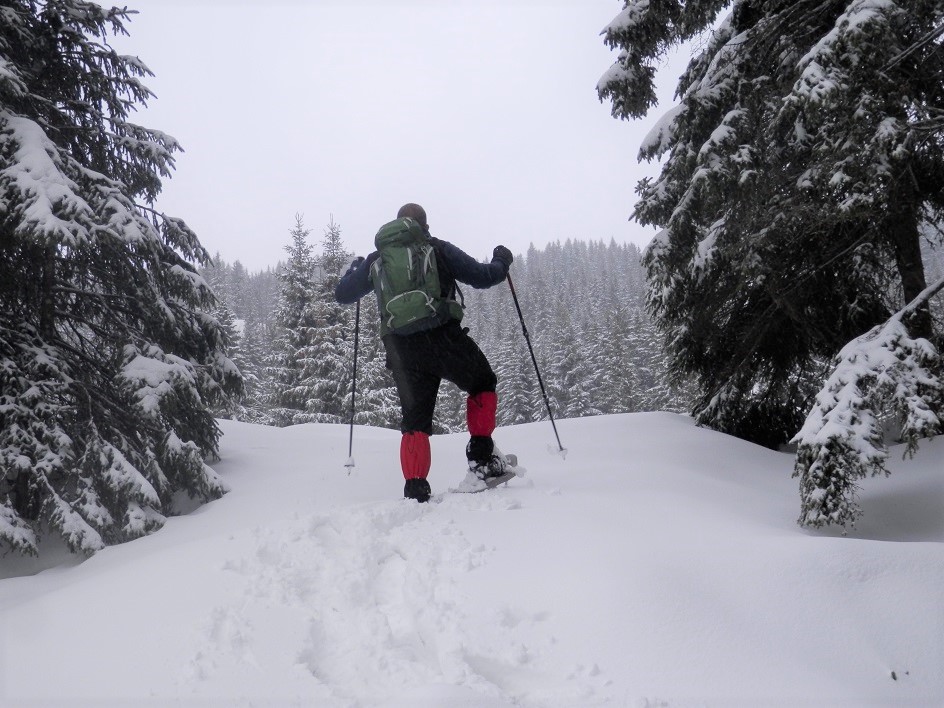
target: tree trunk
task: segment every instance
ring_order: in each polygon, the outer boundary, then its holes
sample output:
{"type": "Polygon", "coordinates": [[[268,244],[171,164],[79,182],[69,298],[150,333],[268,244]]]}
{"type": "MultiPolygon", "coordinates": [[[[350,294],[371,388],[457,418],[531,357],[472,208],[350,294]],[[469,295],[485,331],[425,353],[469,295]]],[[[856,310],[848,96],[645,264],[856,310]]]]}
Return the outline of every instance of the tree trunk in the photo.
{"type": "MultiPolygon", "coordinates": [[[[890,235],[894,248],[896,263],[903,291],[904,302],[903,306],[917,298],[927,286],[920,245],[917,211],[912,208],[916,203],[914,199],[909,200],[903,195],[899,195],[898,203],[905,207],[894,212],[889,222],[890,235]]],[[[933,334],[932,320],[929,306],[926,302],[910,317],[906,323],[912,336],[931,339],[933,334]]]]}

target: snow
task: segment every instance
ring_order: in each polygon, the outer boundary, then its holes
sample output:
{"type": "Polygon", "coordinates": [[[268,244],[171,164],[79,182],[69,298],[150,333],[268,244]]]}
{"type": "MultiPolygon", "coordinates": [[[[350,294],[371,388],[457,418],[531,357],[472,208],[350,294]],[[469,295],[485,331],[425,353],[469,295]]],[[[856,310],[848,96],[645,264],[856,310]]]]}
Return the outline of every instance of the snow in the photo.
{"type": "Polygon", "coordinates": [[[146,354],[135,353],[132,348],[125,351],[130,360],[122,367],[121,378],[131,387],[141,409],[150,416],[155,417],[159,415],[161,401],[174,393],[174,381],[181,380],[192,386],[196,385],[191,364],[182,358],[161,352],[158,348],[151,346],[146,354]]]}
{"type": "Polygon", "coordinates": [[[693,257],[691,269],[693,274],[697,277],[709,267],[715,251],[715,246],[719,235],[723,233],[727,220],[725,216],[716,221],[708,228],[705,236],[697,245],[696,252],[693,257]]]}
{"type": "Polygon", "coordinates": [[[609,23],[600,33],[604,35],[611,34],[616,34],[628,31],[645,21],[650,8],[650,0],[635,0],[627,5],[614,20],[609,23]]]}
{"type": "Polygon", "coordinates": [[[851,533],[802,531],[795,523],[800,507],[792,457],[695,427],[688,417],[653,413],[557,421],[568,458],[547,454],[553,434],[548,422],[499,429],[495,439],[528,468],[528,477],[479,494],[443,494],[465,474],[463,434],[432,437],[434,504],[403,501],[396,430],[355,428],[353,470],[346,469],[348,428],[308,424],[281,429],[223,421],[222,460],[213,467],[231,491],[221,499],[172,519],[156,534],[100,551],[82,564],[49,546],[46,561],[5,557],[0,567],[0,706],[465,706],[927,706],[944,704],[944,438],[925,443],[912,460],[892,452],[891,477],[862,480],[863,519],[851,533]]]}
{"type": "Polygon", "coordinates": [[[707,162],[713,166],[721,164],[721,158],[717,155],[719,147],[726,145],[737,144],[738,133],[734,125],[747,115],[741,107],[727,112],[720,125],[715,128],[709,138],[701,147],[698,153],[698,159],[700,164],[707,162]]]}
{"type": "MultiPolygon", "coordinates": [[[[837,51],[844,51],[843,41],[850,47],[856,46],[855,36],[864,33],[870,25],[876,25],[889,22],[889,17],[900,10],[892,0],[854,0],[837,19],[833,28],[808,51],[799,61],[797,65],[802,72],[794,87],[794,94],[808,98],[812,103],[826,102],[831,95],[842,88],[832,73],[823,68],[833,62],[833,57],[837,51]]],[[[851,52],[847,56],[847,60],[855,63],[857,58],[855,53],[851,52]]]]}
{"type": "Polygon", "coordinates": [[[35,231],[60,238],[64,243],[71,244],[87,237],[86,229],[78,222],[92,212],[91,207],[76,194],[77,185],[63,173],[56,156],[56,148],[37,123],[2,110],[0,114],[0,145],[14,153],[6,166],[0,173],[0,184],[10,184],[23,199],[16,221],[21,232],[29,234],[35,231]],[[62,214],[74,218],[61,218],[62,214]]]}
{"type": "Polygon", "coordinates": [[[819,40],[807,54],[799,60],[798,66],[802,67],[813,62],[816,56],[830,55],[842,38],[862,33],[870,24],[888,21],[887,17],[900,10],[893,0],[854,0],[837,19],[832,30],[819,40]]]}
{"type": "Polygon", "coordinates": [[[637,160],[647,159],[649,156],[660,157],[669,150],[676,136],[676,120],[688,109],[684,103],[680,103],[669,110],[658,120],[642,141],[637,160]]]}

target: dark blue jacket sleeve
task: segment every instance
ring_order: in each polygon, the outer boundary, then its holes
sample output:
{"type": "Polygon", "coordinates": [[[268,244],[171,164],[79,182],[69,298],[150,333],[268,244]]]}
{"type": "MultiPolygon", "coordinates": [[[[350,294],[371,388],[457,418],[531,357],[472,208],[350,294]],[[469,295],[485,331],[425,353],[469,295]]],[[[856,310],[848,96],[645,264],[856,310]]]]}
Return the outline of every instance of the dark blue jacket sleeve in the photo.
{"type": "Polygon", "coordinates": [[[370,271],[371,265],[378,256],[378,252],[373,252],[359,263],[353,264],[339,281],[335,289],[335,299],[342,304],[352,304],[374,289],[370,277],[370,271]]]}
{"type": "Polygon", "coordinates": [[[478,289],[489,288],[504,281],[508,272],[508,266],[503,262],[494,258],[490,263],[479,262],[454,245],[440,239],[436,239],[441,254],[454,278],[459,281],[478,289]]]}

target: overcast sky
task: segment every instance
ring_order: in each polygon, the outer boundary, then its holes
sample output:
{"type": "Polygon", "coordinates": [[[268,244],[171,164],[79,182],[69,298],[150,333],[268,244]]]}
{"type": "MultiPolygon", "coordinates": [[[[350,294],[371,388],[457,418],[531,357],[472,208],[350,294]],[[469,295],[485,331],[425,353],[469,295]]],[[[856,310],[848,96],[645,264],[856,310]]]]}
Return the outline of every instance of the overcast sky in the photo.
{"type": "Polygon", "coordinates": [[[210,252],[255,271],[283,260],[296,213],[302,214],[318,253],[325,226],[333,214],[349,251],[366,256],[379,226],[395,217],[399,205],[412,200],[426,207],[432,232],[483,260],[499,242],[518,252],[568,238],[647,244],[654,232],[629,221],[639,177],[657,172],[657,166],[636,163],[638,145],[655,120],[668,109],[674,82],[666,82],[665,100],[645,122],[617,121],[595,93],[597,80],[616,58],[603,44],[600,31],[622,10],[623,0],[427,0],[272,2],[208,0],[127,0],[128,8],[140,11],[129,24],[130,38],[115,43],[121,52],[139,56],[156,75],[145,82],[157,96],[135,121],[174,135],[185,148],[157,206],[187,221],[210,252]]]}

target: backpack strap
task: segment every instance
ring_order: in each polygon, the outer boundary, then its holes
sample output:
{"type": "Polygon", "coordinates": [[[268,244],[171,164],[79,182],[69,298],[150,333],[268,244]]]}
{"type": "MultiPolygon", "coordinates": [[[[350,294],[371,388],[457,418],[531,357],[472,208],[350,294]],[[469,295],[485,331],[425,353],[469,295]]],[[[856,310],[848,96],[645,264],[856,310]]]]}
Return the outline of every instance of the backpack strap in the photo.
{"type": "Polygon", "coordinates": [[[430,236],[430,241],[433,247],[437,260],[437,264],[440,276],[442,295],[445,299],[457,301],[463,311],[465,309],[464,296],[452,271],[447,260],[443,254],[441,242],[438,238],[430,236]]]}

